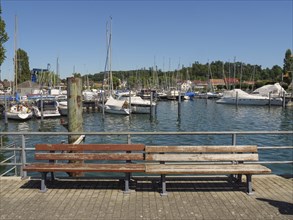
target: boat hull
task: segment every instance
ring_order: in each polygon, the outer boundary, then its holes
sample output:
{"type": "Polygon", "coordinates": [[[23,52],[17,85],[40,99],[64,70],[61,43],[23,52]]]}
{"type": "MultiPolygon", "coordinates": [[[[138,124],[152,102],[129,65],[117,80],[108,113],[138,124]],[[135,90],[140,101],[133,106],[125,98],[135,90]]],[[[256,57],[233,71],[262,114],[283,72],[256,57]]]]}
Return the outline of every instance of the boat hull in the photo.
{"type": "Polygon", "coordinates": [[[240,99],[232,98],[222,98],[218,100],[217,99],[216,103],[221,104],[239,105],[247,105],[264,106],[268,105],[277,106],[282,106],[283,102],[281,98],[271,99],[272,100],[266,99],[248,99],[238,98],[240,99]]]}
{"type": "Polygon", "coordinates": [[[7,112],[6,115],[7,113],[7,117],[8,119],[17,120],[28,120],[32,118],[33,114],[32,112],[26,113],[19,113],[7,112]]]}

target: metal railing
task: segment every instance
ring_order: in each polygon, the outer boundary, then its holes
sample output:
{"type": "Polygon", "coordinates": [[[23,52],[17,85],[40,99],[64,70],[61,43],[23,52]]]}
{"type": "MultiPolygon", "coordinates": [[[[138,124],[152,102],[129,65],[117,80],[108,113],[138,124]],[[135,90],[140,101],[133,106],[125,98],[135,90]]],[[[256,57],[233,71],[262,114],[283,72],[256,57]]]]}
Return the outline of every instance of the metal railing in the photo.
{"type": "MultiPolygon", "coordinates": [[[[35,151],[35,147],[26,147],[30,145],[35,145],[31,141],[31,137],[38,137],[38,138],[47,136],[60,137],[62,136],[67,137],[73,135],[85,135],[86,137],[93,136],[98,137],[107,136],[111,138],[115,136],[119,137],[119,143],[133,143],[133,139],[137,137],[156,136],[154,137],[162,136],[166,136],[170,137],[175,136],[207,136],[228,136],[227,138],[231,140],[230,145],[236,145],[239,136],[256,135],[266,136],[269,135],[286,136],[288,139],[287,146],[270,146],[264,145],[260,146],[259,144],[254,142],[253,144],[258,146],[258,150],[289,150],[289,160],[272,160],[268,161],[264,160],[256,162],[262,164],[293,164],[293,152],[292,139],[293,131],[214,131],[208,132],[0,132],[0,156],[4,154],[4,159],[0,163],[0,171],[2,167],[2,173],[1,171],[0,176],[4,176],[10,174],[19,175],[23,178],[27,178],[27,173],[21,169],[27,162],[27,153],[35,151]],[[3,137],[13,137],[14,141],[20,138],[20,140],[11,144],[5,145],[5,141],[3,141],[3,137]],[[4,169],[3,167],[10,167],[4,169]]],[[[174,143],[163,143],[166,145],[174,145],[174,143]]],[[[37,143],[45,143],[48,141],[45,140],[37,143]]],[[[152,143],[152,145],[159,145],[161,144],[152,143]]],[[[143,142],[144,144],[148,144],[143,142]]]]}

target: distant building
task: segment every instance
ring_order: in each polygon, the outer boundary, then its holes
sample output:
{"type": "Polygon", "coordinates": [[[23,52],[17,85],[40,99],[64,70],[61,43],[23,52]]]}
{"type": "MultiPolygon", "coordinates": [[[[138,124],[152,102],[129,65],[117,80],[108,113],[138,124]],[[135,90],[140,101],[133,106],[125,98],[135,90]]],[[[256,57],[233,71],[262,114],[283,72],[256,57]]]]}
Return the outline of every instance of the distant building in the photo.
{"type": "Polygon", "coordinates": [[[181,91],[188,91],[192,89],[192,82],[189,80],[184,81],[181,85],[181,91]]]}
{"type": "Polygon", "coordinates": [[[239,84],[239,80],[236,78],[226,78],[224,79],[226,84],[232,86],[230,85],[234,85],[239,84]]]}

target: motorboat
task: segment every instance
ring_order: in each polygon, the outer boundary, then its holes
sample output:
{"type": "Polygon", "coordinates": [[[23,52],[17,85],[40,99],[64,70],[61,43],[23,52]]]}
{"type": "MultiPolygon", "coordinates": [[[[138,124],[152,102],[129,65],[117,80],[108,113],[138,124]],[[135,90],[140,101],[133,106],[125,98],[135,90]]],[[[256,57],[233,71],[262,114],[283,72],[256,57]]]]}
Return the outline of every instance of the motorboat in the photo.
{"type": "Polygon", "coordinates": [[[55,99],[46,99],[42,100],[39,99],[35,101],[35,105],[32,106],[32,107],[34,114],[37,118],[41,118],[43,115],[43,118],[57,117],[61,116],[61,115],[58,108],[59,104],[55,99]]]}
{"type": "Polygon", "coordinates": [[[63,116],[67,116],[68,114],[68,102],[66,101],[59,101],[58,104],[58,109],[61,115],[63,116]]]}
{"type": "Polygon", "coordinates": [[[281,106],[284,100],[280,97],[274,97],[264,96],[253,94],[249,94],[246,92],[240,89],[232,89],[234,90],[225,91],[220,99],[216,101],[216,103],[223,104],[245,105],[260,105],[258,106],[272,105],[281,106]]]}

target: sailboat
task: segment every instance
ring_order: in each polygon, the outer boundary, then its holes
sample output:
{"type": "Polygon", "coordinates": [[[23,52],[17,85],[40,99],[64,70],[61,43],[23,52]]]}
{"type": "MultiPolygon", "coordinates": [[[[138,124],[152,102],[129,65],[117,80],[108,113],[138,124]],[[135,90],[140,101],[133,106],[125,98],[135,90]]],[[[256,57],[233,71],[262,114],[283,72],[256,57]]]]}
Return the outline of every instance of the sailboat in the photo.
{"type": "MultiPolygon", "coordinates": [[[[103,112],[115,114],[129,115],[131,112],[130,106],[127,101],[123,100],[118,100],[113,97],[113,81],[111,67],[111,55],[112,51],[111,44],[112,36],[111,29],[111,21],[110,23],[110,31],[108,35],[108,28],[107,31],[107,43],[108,41],[107,50],[107,56],[105,66],[105,76],[107,72],[108,74],[108,85],[110,93],[108,98],[107,99],[106,103],[104,103],[104,98],[105,92],[101,94],[103,95],[102,101],[103,103],[99,106],[102,108],[103,112]],[[106,70],[108,69],[109,71],[106,70]]],[[[103,91],[105,91],[104,88],[104,82],[103,85],[103,91]]],[[[109,20],[112,21],[112,18],[109,20]]]]}
{"type": "Polygon", "coordinates": [[[11,106],[10,108],[6,113],[8,119],[19,120],[27,120],[32,118],[33,114],[33,113],[29,107],[25,105],[19,103],[11,106]]]}
{"type": "Polygon", "coordinates": [[[16,37],[17,33],[17,17],[15,17],[15,25],[14,44],[14,69],[15,73],[14,80],[14,91],[16,103],[10,107],[6,113],[6,115],[8,119],[19,120],[27,120],[31,118],[32,118],[33,114],[31,110],[28,106],[25,105],[20,103],[20,99],[18,94],[17,91],[17,83],[18,65],[17,46],[17,41],[16,37]]]}

